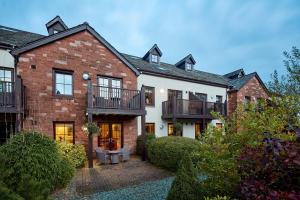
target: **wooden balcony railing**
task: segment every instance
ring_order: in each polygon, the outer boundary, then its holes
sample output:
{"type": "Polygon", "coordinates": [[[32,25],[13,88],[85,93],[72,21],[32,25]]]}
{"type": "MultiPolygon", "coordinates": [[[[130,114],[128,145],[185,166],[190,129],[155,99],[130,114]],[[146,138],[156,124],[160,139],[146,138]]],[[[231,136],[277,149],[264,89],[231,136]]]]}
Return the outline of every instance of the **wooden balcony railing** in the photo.
{"type": "Polygon", "coordinates": [[[211,111],[219,112],[220,114],[225,115],[225,104],[223,103],[209,102],[198,100],[172,99],[174,100],[162,102],[162,117],[165,118],[203,118],[201,117],[207,118],[211,117],[211,111]]]}
{"type": "Polygon", "coordinates": [[[143,106],[144,101],[143,100],[144,90],[133,90],[117,88],[100,86],[93,86],[89,83],[88,96],[88,110],[95,113],[112,114],[130,114],[139,115],[145,112],[144,105],[143,106]]]}
{"type": "Polygon", "coordinates": [[[21,112],[24,110],[25,104],[25,88],[22,84],[22,81],[20,77],[17,77],[15,81],[15,82],[0,81],[0,113],[7,112],[21,112]]]}

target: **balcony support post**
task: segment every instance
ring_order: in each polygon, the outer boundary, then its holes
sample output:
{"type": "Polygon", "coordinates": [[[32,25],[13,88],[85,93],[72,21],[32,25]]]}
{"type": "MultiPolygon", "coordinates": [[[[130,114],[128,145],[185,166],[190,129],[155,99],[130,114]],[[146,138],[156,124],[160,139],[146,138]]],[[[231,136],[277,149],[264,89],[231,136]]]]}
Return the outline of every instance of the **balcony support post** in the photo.
{"type": "MultiPolygon", "coordinates": [[[[89,168],[93,168],[93,135],[90,133],[88,133],[88,166],[89,168]]],[[[88,108],[92,108],[93,106],[93,92],[92,81],[90,80],[88,80],[88,108]]],[[[88,123],[92,123],[93,119],[92,113],[88,112],[88,123]]]]}
{"type": "Polygon", "coordinates": [[[206,101],[202,101],[203,107],[203,113],[201,114],[206,115],[206,101]]]}
{"type": "MultiPolygon", "coordinates": [[[[145,111],[141,116],[141,132],[143,140],[143,145],[144,143],[143,147],[142,152],[142,160],[145,161],[146,159],[146,138],[147,140],[145,125],[145,111]]],[[[144,112],[145,110],[145,90],[144,86],[142,86],[141,91],[141,96],[140,100],[141,102],[140,106],[141,104],[141,108],[144,112]]]]}
{"type": "Polygon", "coordinates": [[[15,131],[17,132],[21,131],[21,115],[22,99],[22,78],[21,80],[20,76],[17,76],[15,81],[14,92],[14,99],[17,112],[16,116],[15,131]]]}
{"type": "Polygon", "coordinates": [[[172,121],[174,125],[176,122],[177,108],[176,101],[176,97],[175,94],[172,98],[172,121]]]}

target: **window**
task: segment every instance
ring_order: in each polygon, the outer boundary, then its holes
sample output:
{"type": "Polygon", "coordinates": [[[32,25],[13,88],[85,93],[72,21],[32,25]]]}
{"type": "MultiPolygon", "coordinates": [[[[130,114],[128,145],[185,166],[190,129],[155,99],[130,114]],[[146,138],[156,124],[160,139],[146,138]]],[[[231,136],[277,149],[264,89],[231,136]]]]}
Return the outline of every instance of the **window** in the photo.
{"type": "Polygon", "coordinates": [[[199,139],[201,136],[201,124],[199,123],[195,123],[195,139],[199,139]]]}
{"type": "Polygon", "coordinates": [[[190,63],[186,63],[186,70],[191,71],[192,69],[192,64],[190,63]]]}
{"type": "Polygon", "coordinates": [[[106,99],[113,97],[114,98],[120,98],[121,96],[121,90],[120,90],[122,87],[122,79],[115,78],[109,77],[103,77],[99,76],[98,79],[99,92],[99,97],[103,97],[106,99]]]}
{"type": "Polygon", "coordinates": [[[207,94],[203,93],[195,93],[195,94],[199,99],[199,100],[203,101],[207,101],[207,94]]]}
{"type": "Polygon", "coordinates": [[[1,81],[0,88],[0,92],[12,92],[12,90],[13,84],[12,86],[13,78],[13,69],[0,68],[0,83],[1,81]]]}
{"type": "Polygon", "coordinates": [[[72,122],[65,123],[63,122],[54,122],[54,136],[56,141],[68,143],[74,144],[74,123],[72,122]]]}
{"type": "Polygon", "coordinates": [[[158,63],[158,56],[156,55],[151,54],[151,62],[158,63]]]}
{"type": "Polygon", "coordinates": [[[251,102],[251,97],[249,96],[245,96],[244,100],[244,104],[245,103],[247,104],[251,102]]]}
{"type": "Polygon", "coordinates": [[[222,103],[223,102],[222,97],[222,96],[217,95],[216,98],[216,103],[222,103]]]}
{"type": "Polygon", "coordinates": [[[145,104],[149,106],[154,106],[155,104],[155,88],[153,87],[147,87],[146,85],[145,90],[145,104]]]}
{"type": "Polygon", "coordinates": [[[216,128],[221,129],[223,127],[222,123],[216,123],[216,128]]]}
{"type": "Polygon", "coordinates": [[[58,95],[72,96],[73,94],[73,72],[65,71],[61,71],[55,70],[55,94],[58,95]]]}
{"type": "Polygon", "coordinates": [[[174,95],[176,98],[177,99],[182,99],[182,91],[176,90],[174,90],[168,89],[168,100],[172,100],[174,95]]]}
{"type": "MultiPolygon", "coordinates": [[[[168,123],[168,136],[175,136],[176,134],[174,131],[174,127],[173,123],[168,123]]],[[[176,135],[178,136],[182,136],[183,134],[182,126],[181,125],[181,129],[180,132],[176,135]]]]}
{"type": "Polygon", "coordinates": [[[155,134],[155,123],[146,123],[145,125],[146,133],[149,134],[155,134]]]}
{"type": "Polygon", "coordinates": [[[174,135],[173,124],[174,123],[169,123],[168,126],[168,136],[170,136],[174,135]]]}

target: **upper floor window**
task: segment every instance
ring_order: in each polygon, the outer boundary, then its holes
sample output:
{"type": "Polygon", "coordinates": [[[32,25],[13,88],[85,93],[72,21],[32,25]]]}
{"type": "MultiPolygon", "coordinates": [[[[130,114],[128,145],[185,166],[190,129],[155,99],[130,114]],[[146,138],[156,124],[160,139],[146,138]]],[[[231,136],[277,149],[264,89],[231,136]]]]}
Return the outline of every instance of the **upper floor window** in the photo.
{"type": "Polygon", "coordinates": [[[223,101],[222,96],[217,95],[216,98],[216,103],[222,103],[223,101]]]}
{"type": "Polygon", "coordinates": [[[0,68],[0,92],[12,92],[12,88],[13,74],[13,69],[0,68]]]}
{"type": "Polygon", "coordinates": [[[151,62],[156,63],[158,63],[158,56],[156,55],[151,54],[151,62]]]}
{"type": "Polygon", "coordinates": [[[72,96],[73,94],[73,72],[67,71],[55,70],[55,81],[54,79],[55,85],[55,94],[57,95],[61,95],[72,96]]]}
{"type": "Polygon", "coordinates": [[[154,106],[155,104],[155,88],[153,87],[147,87],[146,85],[145,90],[145,104],[147,105],[154,106]]]}
{"type": "Polygon", "coordinates": [[[112,98],[120,98],[121,96],[121,90],[120,90],[122,87],[122,80],[118,78],[108,77],[103,77],[99,76],[98,79],[98,86],[100,86],[99,89],[99,94],[97,94],[101,97],[108,98],[114,97],[112,98]]]}
{"type": "Polygon", "coordinates": [[[203,93],[195,93],[195,94],[199,99],[199,100],[203,101],[207,101],[207,94],[203,93]]]}
{"type": "Polygon", "coordinates": [[[186,63],[186,69],[187,71],[191,71],[192,69],[192,64],[190,63],[186,63]]]}
{"type": "Polygon", "coordinates": [[[168,89],[168,100],[172,100],[175,95],[176,100],[177,99],[182,99],[183,98],[182,91],[176,90],[174,90],[168,89]]]}

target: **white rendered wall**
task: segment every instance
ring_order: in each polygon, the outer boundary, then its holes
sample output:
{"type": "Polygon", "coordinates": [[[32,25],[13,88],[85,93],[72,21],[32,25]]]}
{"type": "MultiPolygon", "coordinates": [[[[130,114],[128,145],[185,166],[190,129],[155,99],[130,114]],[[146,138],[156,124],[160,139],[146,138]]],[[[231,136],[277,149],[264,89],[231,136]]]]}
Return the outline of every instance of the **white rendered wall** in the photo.
{"type": "Polygon", "coordinates": [[[14,68],[14,59],[13,57],[8,51],[0,49],[0,67],[3,67],[14,68]]]}
{"type": "MultiPolygon", "coordinates": [[[[155,87],[155,106],[146,106],[146,112],[147,110],[146,119],[146,123],[155,123],[155,133],[157,137],[167,136],[168,132],[167,127],[168,123],[173,123],[170,121],[166,121],[161,119],[162,113],[162,102],[167,101],[168,95],[168,89],[181,90],[183,95],[183,99],[189,99],[189,92],[207,93],[207,101],[212,102],[216,102],[216,95],[222,96],[224,102],[226,99],[226,88],[224,88],[195,83],[178,80],[160,77],[149,75],[141,74],[138,78],[138,88],[142,88],[142,85],[153,87],[155,87]]],[[[194,124],[183,122],[183,136],[186,137],[195,138],[195,131],[194,124]]],[[[139,116],[138,121],[138,134],[141,134],[141,119],[139,116]]],[[[212,122],[214,125],[220,121],[218,120],[213,120],[212,122]]]]}

